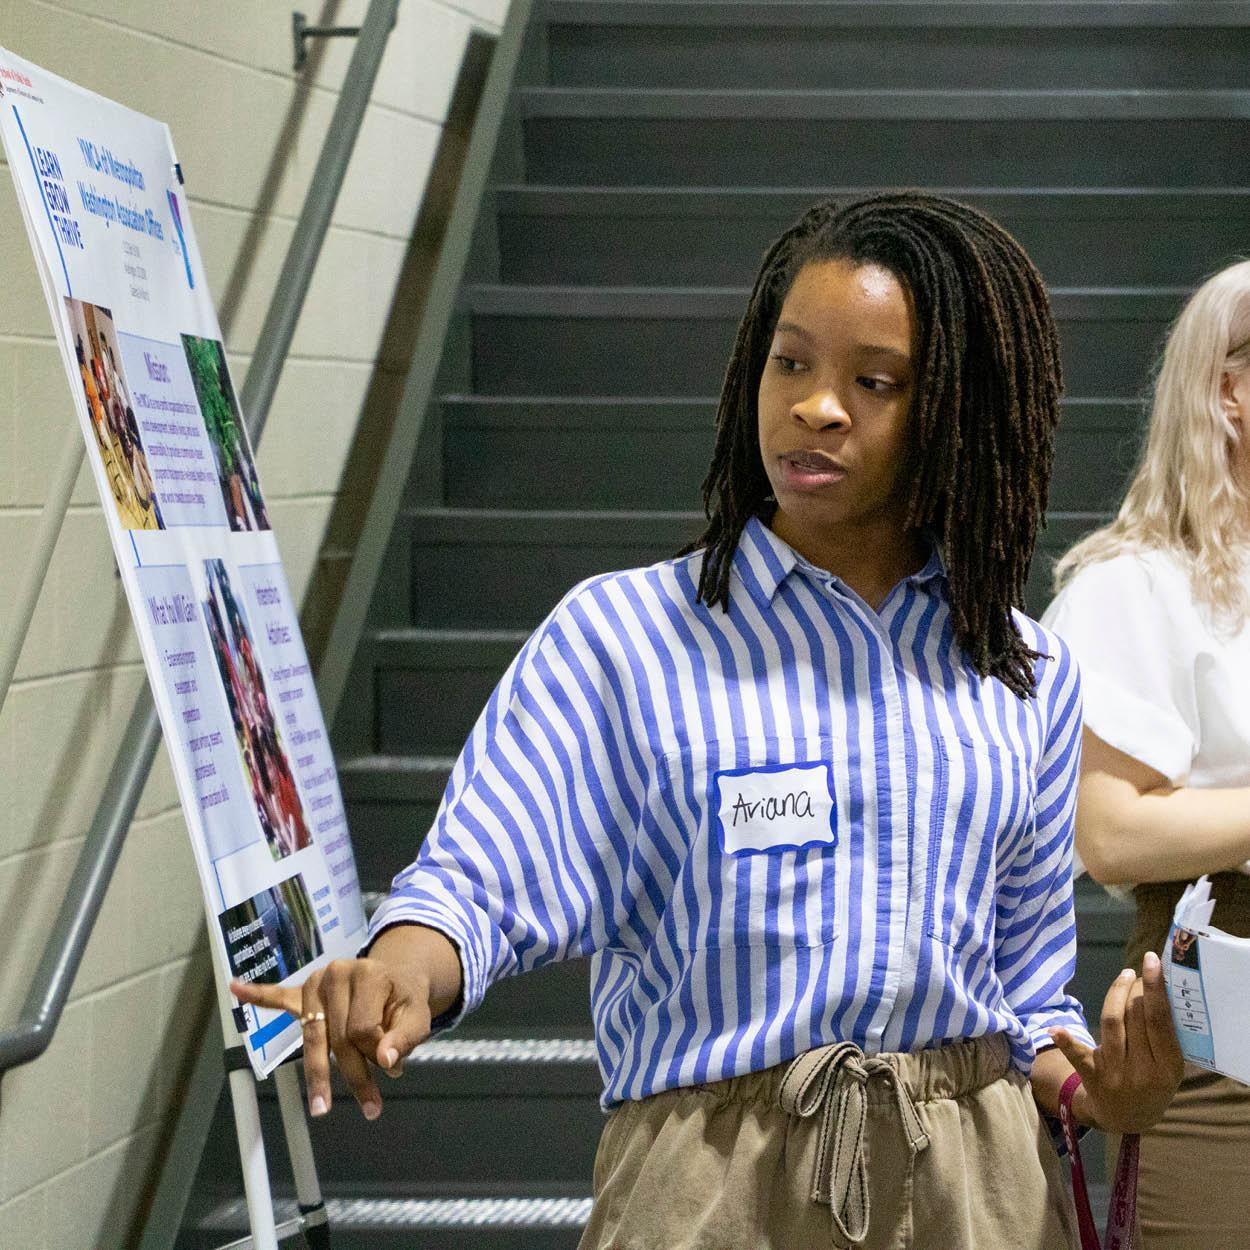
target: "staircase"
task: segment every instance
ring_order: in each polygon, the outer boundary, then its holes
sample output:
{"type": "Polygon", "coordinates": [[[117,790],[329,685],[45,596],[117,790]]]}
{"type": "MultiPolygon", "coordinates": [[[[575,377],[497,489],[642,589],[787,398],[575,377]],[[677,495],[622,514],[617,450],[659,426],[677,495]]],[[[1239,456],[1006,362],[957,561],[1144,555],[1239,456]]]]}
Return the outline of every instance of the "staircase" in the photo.
{"type": "MultiPolygon", "coordinates": [[[[699,526],[699,493],[722,372],[756,264],[767,242],[818,196],[907,186],[946,190],[990,212],[1020,238],[1050,282],[1064,344],[1067,392],[1049,520],[1028,592],[1032,612],[1045,606],[1050,561],[1115,504],[1133,456],[1150,364],[1187,288],[1247,246],[1250,3],[788,2],[781,0],[539,0],[443,361],[422,455],[396,527],[335,739],[363,883],[377,891],[415,854],[460,746],[488,693],[527,634],[568,587],[587,574],[670,556],[699,526]]],[[[584,965],[564,965],[497,987],[461,1030],[418,1051],[376,1125],[365,1125],[345,1092],[314,1135],[339,1249],[574,1247],[587,1208],[593,1152],[600,1125],[584,965]]],[[[221,1107],[179,1250],[218,1244],[244,1229],[232,1130],[221,1107]]],[[[1118,966],[1126,909],[1087,885],[1080,890],[1081,960],[1077,987],[1093,1016],[1118,966]]],[[[268,1101],[268,1142],[281,1172],[276,1107],[268,1101]]],[[[1101,1173],[1101,1150],[1086,1148],[1091,1171],[1101,1173]]]]}

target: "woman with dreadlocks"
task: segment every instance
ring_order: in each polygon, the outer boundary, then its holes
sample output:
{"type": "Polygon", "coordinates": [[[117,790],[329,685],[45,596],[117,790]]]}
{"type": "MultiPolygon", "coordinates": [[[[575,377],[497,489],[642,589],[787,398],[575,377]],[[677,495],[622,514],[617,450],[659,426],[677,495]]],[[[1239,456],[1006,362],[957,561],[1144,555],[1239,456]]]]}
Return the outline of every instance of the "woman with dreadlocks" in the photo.
{"type": "Polygon", "coordinates": [[[330,1050],[369,1118],[381,1111],[371,1064],[393,1072],[414,1045],[475,1007],[492,981],[557,959],[592,955],[592,1004],[608,1119],[595,1164],[595,1202],[582,1247],[806,1250],[817,1245],[1042,1250],[1070,1246],[1073,1229],[1057,1157],[1038,1115],[1065,1106],[1083,1123],[1132,1133],[1158,1119],[1181,1072],[1157,960],[1117,978],[1106,999],[1099,1049],[1065,988],[1075,962],[1070,862],[1080,728],[1078,672],[1062,642],[1016,611],[1045,500],[1060,383],[1057,341],[1041,279],[1013,239],[978,212],[930,195],[893,195],[811,209],[765,255],[726,374],[705,497],[710,524],[690,552],[653,567],[596,577],[572,590],[527,643],[489,701],[455,767],[432,832],[375,917],[365,958],[332,964],[297,989],[234,986],[241,999],[301,1015],[312,1113],[328,1107],[330,1050]]]}

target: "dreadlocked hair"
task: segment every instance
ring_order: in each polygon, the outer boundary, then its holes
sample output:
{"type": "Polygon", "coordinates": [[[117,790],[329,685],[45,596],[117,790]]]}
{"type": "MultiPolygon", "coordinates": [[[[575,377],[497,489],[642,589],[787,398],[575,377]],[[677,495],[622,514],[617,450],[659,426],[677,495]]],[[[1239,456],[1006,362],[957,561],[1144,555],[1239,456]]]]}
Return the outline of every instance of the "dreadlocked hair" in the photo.
{"type": "Polygon", "coordinates": [[[1042,277],[1016,241],[983,213],[946,198],[912,192],[869,197],[840,206],[831,200],[815,204],[765,253],[729,362],[719,403],[713,458],[702,490],[707,529],[682,554],[703,550],[698,592],[700,600],[728,611],[732,562],[743,529],[752,516],[765,516],[772,490],[759,451],[757,402],[760,380],[783,301],[799,271],[809,263],[832,260],[881,265],[911,293],[916,323],[916,386],[911,414],[909,530],[927,529],[936,536],[946,561],[954,639],[978,675],[997,678],[1022,699],[1035,693],[1034,666],[1040,655],[1027,646],[1011,613],[1021,603],[1039,526],[1043,525],[1062,382],[1058,339],[1042,277]]]}

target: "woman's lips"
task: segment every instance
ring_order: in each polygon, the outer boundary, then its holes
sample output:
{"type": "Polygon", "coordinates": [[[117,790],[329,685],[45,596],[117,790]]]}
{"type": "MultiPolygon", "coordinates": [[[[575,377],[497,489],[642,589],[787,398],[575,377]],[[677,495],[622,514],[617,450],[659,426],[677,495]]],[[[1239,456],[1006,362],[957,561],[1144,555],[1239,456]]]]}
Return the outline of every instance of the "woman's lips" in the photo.
{"type": "Polygon", "coordinates": [[[833,484],[846,476],[845,468],[828,456],[815,452],[794,452],[779,457],[780,470],[785,484],[791,490],[818,490],[833,484]]]}

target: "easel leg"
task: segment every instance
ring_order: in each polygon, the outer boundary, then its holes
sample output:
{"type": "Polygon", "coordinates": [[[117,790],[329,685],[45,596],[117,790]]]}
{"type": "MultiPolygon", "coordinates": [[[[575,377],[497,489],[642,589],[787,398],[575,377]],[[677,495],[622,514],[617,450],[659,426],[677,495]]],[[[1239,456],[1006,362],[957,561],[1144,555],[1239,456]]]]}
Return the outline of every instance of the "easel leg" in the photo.
{"type": "Polygon", "coordinates": [[[330,1226],[321,1193],[296,1065],[289,1062],[277,1068],[274,1076],[285,1136],[295,1182],[299,1207],[304,1223],[304,1238],[310,1250],[331,1250],[330,1226]]]}
{"type": "Polygon", "coordinates": [[[260,1122],[255,1078],[249,1069],[236,1069],[229,1073],[231,1095],[240,1155],[253,1250],[279,1250],[270,1186],[260,1122]]]}

